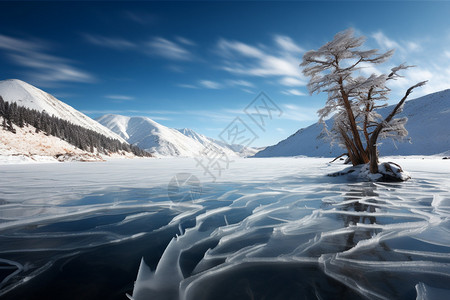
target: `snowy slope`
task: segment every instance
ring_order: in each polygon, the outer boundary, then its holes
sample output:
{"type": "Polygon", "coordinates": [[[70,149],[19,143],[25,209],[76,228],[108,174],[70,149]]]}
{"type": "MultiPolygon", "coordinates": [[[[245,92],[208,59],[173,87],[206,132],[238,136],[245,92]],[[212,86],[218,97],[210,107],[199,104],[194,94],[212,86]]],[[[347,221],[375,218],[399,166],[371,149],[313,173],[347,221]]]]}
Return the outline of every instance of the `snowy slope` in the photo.
{"type": "Polygon", "coordinates": [[[46,112],[50,115],[55,115],[55,116],[75,124],[97,132],[111,138],[120,140],[121,142],[125,142],[125,140],[118,136],[110,130],[68,105],[62,102],[51,95],[23,81],[15,79],[6,80],[0,81],[0,94],[6,102],[17,102],[18,106],[23,106],[28,108],[46,112]]]}
{"type": "Polygon", "coordinates": [[[230,145],[222,141],[207,137],[194,131],[194,130],[187,128],[181,129],[176,129],[185,135],[205,145],[210,145],[212,144],[219,148],[223,148],[223,151],[227,151],[226,149],[230,150],[236,154],[242,157],[253,156],[259,150],[251,147],[246,147],[242,145],[236,144],[230,145]]]}
{"type": "Polygon", "coordinates": [[[103,160],[102,156],[84,151],[55,136],[47,135],[43,132],[36,133],[34,127],[30,125],[25,125],[24,127],[14,126],[16,133],[3,129],[0,125],[0,164],[39,162],[77,161],[99,161],[103,160]]]}
{"type": "MultiPolygon", "coordinates": [[[[381,155],[431,155],[441,153],[450,150],[450,90],[445,90],[405,102],[403,113],[399,114],[400,117],[407,116],[408,120],[406,127],[409,133],[408,137],[409,141],[401,142],[394,142],[390,139],[380,140],[382,144],[379,148],[381,155]]],[[[328,140],[319,137],[323,128],[321,124],[314,124],[306,128],[301,129],[286,139],[273,146],[268,147],[254,156],[259,157],[288,156],[304,155],[309,156],[319,156],[330,157],[339,155],[345,152],[337,146],[331,147],[328,140]]],[[[393,107],[389,106],[380,110],[381,114],[385,116],[392,111],[393,107]]],[[[331,127],[332,119],[326,122],[331,127]]]]}
{"type": "Polygon", "coordinates": [[[207,138],[192,131],[191,133],[192,137],[186,135],[175,129],[169,128],[158,123],[146,117],[131,117],[108,114],[97,119],[98,122],[110,129],[130,143],[158,156],[172,156],[193,157],[198,156],[204,151],[206,145],[211,148],[221,153],[223,152],[230,156],[237,156],[234,152],[228,149],[218,146],[213,143],[209,143],[207,138]]]}

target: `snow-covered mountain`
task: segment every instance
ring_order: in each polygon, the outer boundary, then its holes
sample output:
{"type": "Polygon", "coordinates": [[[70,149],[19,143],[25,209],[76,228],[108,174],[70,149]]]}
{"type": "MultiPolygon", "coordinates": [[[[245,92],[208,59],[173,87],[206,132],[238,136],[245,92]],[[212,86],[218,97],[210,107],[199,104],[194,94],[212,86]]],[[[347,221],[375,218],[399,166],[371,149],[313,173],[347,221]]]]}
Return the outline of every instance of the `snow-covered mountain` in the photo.
{"type": "Polygon", "coordinates": [[[23,81],[15,79],[6,80],[0,81],[0,95],[6,102],[15,102],[20,106],[22,106],[39,111],[44,111],[49,114],[68,121],[73,124],[78,125],[97,132],[111,138],[120,140],[122,142],[126,142],[125,140],[114,133],[97,122],[70,106],[57,99],[53,96],[23,81]]]}
{"type": "Polygon", "coordinates": [[[157,156],[174,156],[193,157],[198,156],[205,151],[205,146],[214,151],[220,153],[224,153],[228,156],[237,156],[238,154],[227,147],[223,147],[215,143],[208,138],[189,129],[185,129],[179,130],[166,127],[146,117],[130,117],[119,115],[108,114],[97,119],[97,121],[111,130],[126,140],[131,144],[135,145],[157,156]]]}
{"type": "MultiPolygon", "coordinates": [[[[399,117],[408,117],[408,121],[406,127],[409,133],[407,142],[395,142],[389,139],[380,140],[381,144],[379,150],[381,155],[430,155],[442,153],[450,150],[450,90],[443,91],[431,94],[412,100],[405,102],[403,112],[399,114],[399,117]]],[[[331,157],[339,155],[345,152],[336,145],[331,147],[328,139],[324,139],[320,137],[323,127],[322,125],[316,123],[306,128],[301,129],[286,139],[257,153],[254,157],[296,156],[298,155],[331,157]]],[[[393,106],[389,106],[380,110],[381,115],[385,116],[392,111],[393,106]]],[[[328,126],[332,126],[332,119],[327,121],[328,126]]]]}
{"type": "Polygon", "coordinates": [[[209,145],[213,144],[217,147],[219,147],[230,150],[236,154],[240,156],[245,157],[252,156],[259,151],[259,149],[245,146],[237,144],[233,144],[231,145],[226,143],[222,141],[207,137],[194,131],[194,130],[188,128],[176,129],[185,135],[195,140],[196,140],[204,145],[209,145]]]}

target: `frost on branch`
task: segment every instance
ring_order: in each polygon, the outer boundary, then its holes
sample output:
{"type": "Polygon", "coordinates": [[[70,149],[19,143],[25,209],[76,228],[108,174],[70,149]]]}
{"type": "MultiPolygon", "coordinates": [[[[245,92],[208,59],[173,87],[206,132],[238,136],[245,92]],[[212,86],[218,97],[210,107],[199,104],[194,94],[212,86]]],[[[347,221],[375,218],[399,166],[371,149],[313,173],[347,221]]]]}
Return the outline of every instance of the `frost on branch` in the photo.
{"type": "Polygon", "coordinates": [[[365,41],[365,37],[355,37],[353,29],[348,29],[335,35],[334,39],[316,50],[312,50],[305,53],[301,64],[304,75],[310,77],[308,88],[311,94],[324,92],[328,96],[324,107],[318,111],[319,121],[324,124],[327,118],[333,115],[334,121],[332,128],[324,128],[324,132],[331,138],[331,142],[337,144],[346,150],[353,165],[369,164],[370,173],[374,174],[379,173],[377,144],[379,138],[390,138],[401,140],[405,138],[408,133],[405,127],[408,118],[393,118],[401,111],[405,101],[413,90],[425,84],[425,81],[410,87],[391,113],[384,119],[376,110],[386,106],[390,90],[387,85],[390,81],[403,77],[398,73],[411,67],[404,64],[392,68],[388,74],[362,76],[361,68],[383,63],[393,56],[394,49],[380,54],[377,49],[365,50],[360,49],[365,41]]]}

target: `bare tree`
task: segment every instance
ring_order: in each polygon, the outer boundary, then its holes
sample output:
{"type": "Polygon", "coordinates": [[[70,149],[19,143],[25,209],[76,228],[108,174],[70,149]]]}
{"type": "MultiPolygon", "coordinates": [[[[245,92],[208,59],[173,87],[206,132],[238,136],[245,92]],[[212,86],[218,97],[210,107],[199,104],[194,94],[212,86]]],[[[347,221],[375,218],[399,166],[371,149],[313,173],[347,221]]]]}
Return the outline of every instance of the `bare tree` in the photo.
{"type": "Polygon", "coordinates": [[[366,77],[362,75],[361,69],[386,62],[393,55],[394,49],[380,54],[377,49],[361,50],[365,37],[355,37],[353,29],[348,29],[335,35],[333,40],[325,44],[317,50],[312,50],[305,53],[301,64],[304,75],[310,77],[308,88],[311,94],[315,93],[326,92],[328,96],[325,106],[318,111],[320,120],[324,125],[325,132],[331,137],[333,142],[346,149],[349,157],[353,165],[365,164],[370,162],[370,173],[378,173],[378,159],[377,142],[379,138],[390,137],[396,139],[403,139],[408,133],[404,126],[408,118],[393,118],[402,110],[404,102],[414,89],[425,84],[424,81],[410,87],[391,113],[384,119],[376,110],[386,106],[390,90],[386,84],[390,81],[401,77],[398,72],[410,67],[403,64],[391,69],[390,73],[378,75],[374,74],[366,77]],[[325,119],[334,113],[334,122],[330,131],[326,126],[325,119]]]}

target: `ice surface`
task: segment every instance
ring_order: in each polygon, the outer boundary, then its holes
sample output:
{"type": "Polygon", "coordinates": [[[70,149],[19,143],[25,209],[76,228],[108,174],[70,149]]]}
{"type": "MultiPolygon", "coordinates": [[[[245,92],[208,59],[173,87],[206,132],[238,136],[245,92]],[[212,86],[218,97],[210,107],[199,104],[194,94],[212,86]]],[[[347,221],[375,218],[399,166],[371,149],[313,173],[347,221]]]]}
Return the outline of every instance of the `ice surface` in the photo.
{"type": "Polygon", "coordinates": [[[13,291],[27,290],[28,283],[51,272],[53,266],[63,261],[63,266],[78,258],[81,252],[101,251],[107,257],[109,245],[121,245],[129,250],[138,247],[141,251],[118,263],[134,266],[130,284],[136,279],[134,290],[124,290],[134,299],[288,299],[308,298],[329,299],[435,299],[431,295],[450,295],[450,211],[450,161],[434,159],[408,159],[396,160],[413,178],[405,183],[370,183],[345,181],[341,178],[329,178],[326,174],[343,169],[344,165],[327,163],[328,159],[308,158],[236,159],[215,183],[198,168],[194,159],[119,160],[102,163],[79,163],[2,166],[2,180],[0,186],[0,268],[5,268],[0,295],[8,296],[13,291]],[[167,194],[167,185],[176,173],[191,173],[200,179],[203,191],[194,201],[182,202],[170,201],[167,194]],[[157,252],[153,246],[165,240],[157,252]]]}

